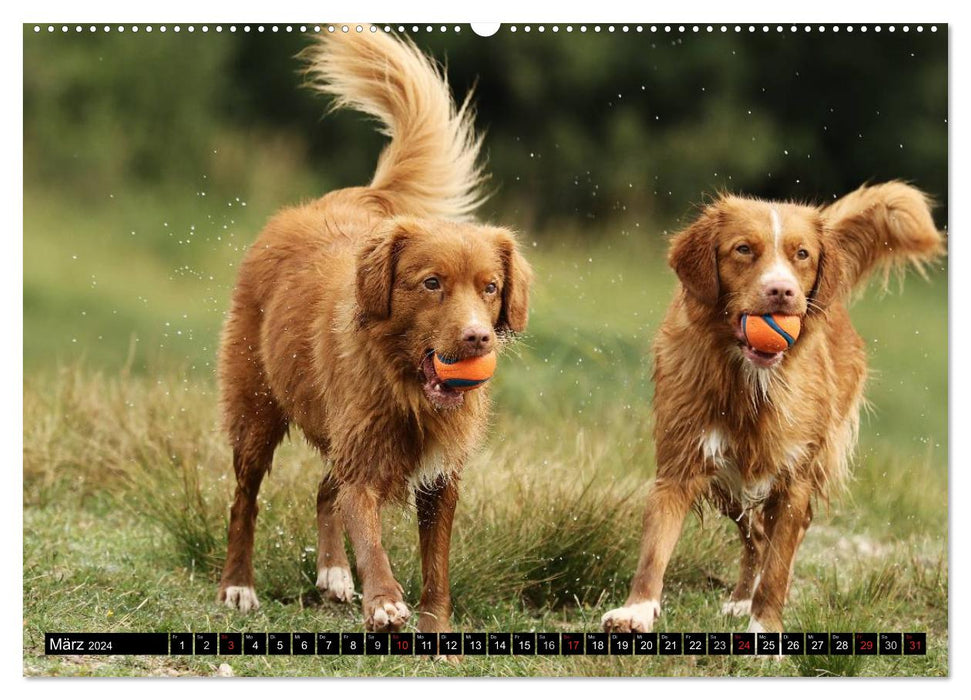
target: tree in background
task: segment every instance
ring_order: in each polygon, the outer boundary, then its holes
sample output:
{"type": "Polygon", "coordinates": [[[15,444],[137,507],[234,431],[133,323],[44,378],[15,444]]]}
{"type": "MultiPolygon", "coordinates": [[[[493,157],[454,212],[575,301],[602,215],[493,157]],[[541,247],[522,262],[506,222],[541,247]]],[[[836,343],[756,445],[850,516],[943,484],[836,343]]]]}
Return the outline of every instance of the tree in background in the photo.
{"type": "MultiPolygon", "coordinates": [[[[475,86],[479,126],[484,129],[494,196],[484,214],[512,219],[539,232],[564,226],[583,231],[585,222],[640,221],[672,222],[715,190],[726,189],[768,197],[818,200],[836,196],[867,180],[906,179],[928,191],[939,200],[938,223],[943,226],[947,215],[947,30],[915,32],[775,31],[695,32],[578,31],[504,31],[486,40],[464,27],[462,33],[418,32],[414,40],[446,64],[457,95],[475,86]]],[[[35,33],[29,25],[25,29],[24,111],[25,187],[56,191],[82,201],[116,188],[195,188],[201,183],[225,194],[245,194],[255,187],[252,170],[271,168],[281,201],[367,181],[382,143],[357,114],[339,113],[322,117],[327,107],[301,86],[297,54],[309,39],[298,33],[35,33]]],[[[606,228],[590,226],[591,235],[606,228]]]]}

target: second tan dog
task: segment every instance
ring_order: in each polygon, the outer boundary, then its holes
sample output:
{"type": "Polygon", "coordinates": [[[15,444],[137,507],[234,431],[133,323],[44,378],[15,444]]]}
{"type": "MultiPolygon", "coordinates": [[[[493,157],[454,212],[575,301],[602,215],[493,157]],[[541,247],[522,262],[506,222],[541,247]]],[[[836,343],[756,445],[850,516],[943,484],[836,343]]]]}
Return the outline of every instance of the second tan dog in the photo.
{"type": "Polygon", "coordinates": [[[853,328],[846,305],[851,294],[863,284],[872,271],[931,261],[943,253],[942,238],[935,227],[924,194],[898,181],[858,189],[825,208],[726,195],[716,201],[672,241],[669,259],[681,282],[655,340],[654,403],[657,474],[644,515],[640,558],[626,606],[607,612],[601,621],[608,631],[650,631],[659,612],[663,577],[689,508],[700,499],[710,500],[737,523],[743,545],[738,584],[723,609],[726,614],[751,615],[750,631],[779,631],[797,550],[812,519],[812,502],[843,482],[856,440],[867,365],[864,343],[853,328]],[[776,353],[761,352],[748,344],[741,329],[741,316],[779,313],[802,318],[802,333],[790,349],[776,353]]]}
{"type": "Polygon", "coordinates": [[[417,507],[422,569],[419,631],[448,631],[451,608],[448,572],[450,537],[462,466],[486,429],[489,402],[486,388],[463,394],[444,385],[435,374],[430,352],[461,358],[486,354],[511,333],[525,330],[531,272],[509,230],[467,222],[479,201],[478,142],[467,103],[456,109],[442,73],[412,45],[380,32],[326,36],[308,52],[309,74],[318,90],[379,119],[390,138],[370,186],[336,191],[303,206],[282,211],[270,221],[242,263],[220,349],[219,368],[223,412],[232,447],[237,485],[228,534],[228,552],[217,597],[227,605],[245,611],[257,607],[252,561],[258,491],[278,445],[290,427],[298,426],[329,464],[317,498],[318,588],[329,598],[351,602],[354,589],[343,537],[346,529],[356,557],[365,626],[368,630],[398,630],[411,616],[381,543],[380,509],[391,500],[404,501],[413,491],[417,507]]]}

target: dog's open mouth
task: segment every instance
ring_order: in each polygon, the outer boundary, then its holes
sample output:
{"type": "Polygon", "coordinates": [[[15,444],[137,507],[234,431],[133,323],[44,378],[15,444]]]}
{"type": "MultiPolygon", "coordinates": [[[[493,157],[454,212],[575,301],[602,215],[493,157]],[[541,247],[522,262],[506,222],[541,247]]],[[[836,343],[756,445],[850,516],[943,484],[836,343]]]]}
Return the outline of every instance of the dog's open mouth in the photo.
{"type": "Polygon", "coordinates": [[[775,366],[781,361],[785,352],[784,350],[776,352],[766,352],[756,349],[750,345],[745,336],[741,319],[740,317],[735,327],[735,332],[738,343],[744,357],[755,366],[760,368],[767,369],[775,366]]]}
{"type": "Polygon", "coordinates": [[[419,368],[423,382],[422,387],[426,396],[435,407],[441,409],[447,409],[456,408],[462,405],[464,401],[464,393],[446,385],[436,372],[434,366],[432,350],[428,350],[423,357],[419,368]]]}
{"type": "Polygon", "coordinates": [[[740,343],[744,357],[758,367],[763,368],[771,368],[780,362],[783,356],[784,351],[773,353],[764,352],[754,349],[744,341],[740,343]]]}

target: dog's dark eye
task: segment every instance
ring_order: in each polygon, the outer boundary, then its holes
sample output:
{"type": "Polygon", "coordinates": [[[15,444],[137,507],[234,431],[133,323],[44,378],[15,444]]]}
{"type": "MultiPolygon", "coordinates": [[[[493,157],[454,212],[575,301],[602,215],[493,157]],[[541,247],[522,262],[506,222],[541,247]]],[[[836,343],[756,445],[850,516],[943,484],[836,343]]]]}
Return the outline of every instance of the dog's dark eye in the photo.
{"type": "Polygon", "coordinates": [[[809,252],[805,249],[799,249],[796,255],[797,259],[801,260],[805,260],[809,258],[809,252]]]}
{"type": "Polygon", "coordinates": [[[743,244],[737,246],[735,250],[739,253],[743,255],[749,255],[752,251],[749,245],[743,244]]]}
{"type": "Polygon", "coordinates": [[[432,291],[439,290],[441,286],[439,279],[435,277],[430,277],[425,279],[423,283],[425,288],[432,291]]]}
{"type": "Polygon", "coordinates": [[[491,282],[485,286],[485,293],[491,295],[496,293],[497,289],[497,285],[495,282],[491,282]]]}

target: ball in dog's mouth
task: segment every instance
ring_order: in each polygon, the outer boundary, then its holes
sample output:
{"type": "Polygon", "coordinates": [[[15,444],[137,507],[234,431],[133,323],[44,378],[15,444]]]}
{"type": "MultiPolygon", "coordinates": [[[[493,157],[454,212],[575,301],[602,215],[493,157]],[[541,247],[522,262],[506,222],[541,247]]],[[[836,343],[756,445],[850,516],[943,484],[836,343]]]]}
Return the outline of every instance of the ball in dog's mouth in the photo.
{"type": "Polygon", "coordinates": [[[420,365],[423,391],[428,399],[437,409],[449,409],[456,408],[462,405],[464,401],[464,393],[448,386],[437,374],[435,370],[432,350],[428,350],[424,355],[420,365]]]}
{"type": "Polygon", "coordinates": [[[739,319],[735,326],[735,334],[740,348],[745,359],[757,367],[763,369],[768,369],[773,367],[781,361],[785,351],[771,352],[762,351],[751,346],[746,337],[743,324],[744,314],[739,319]]]}

